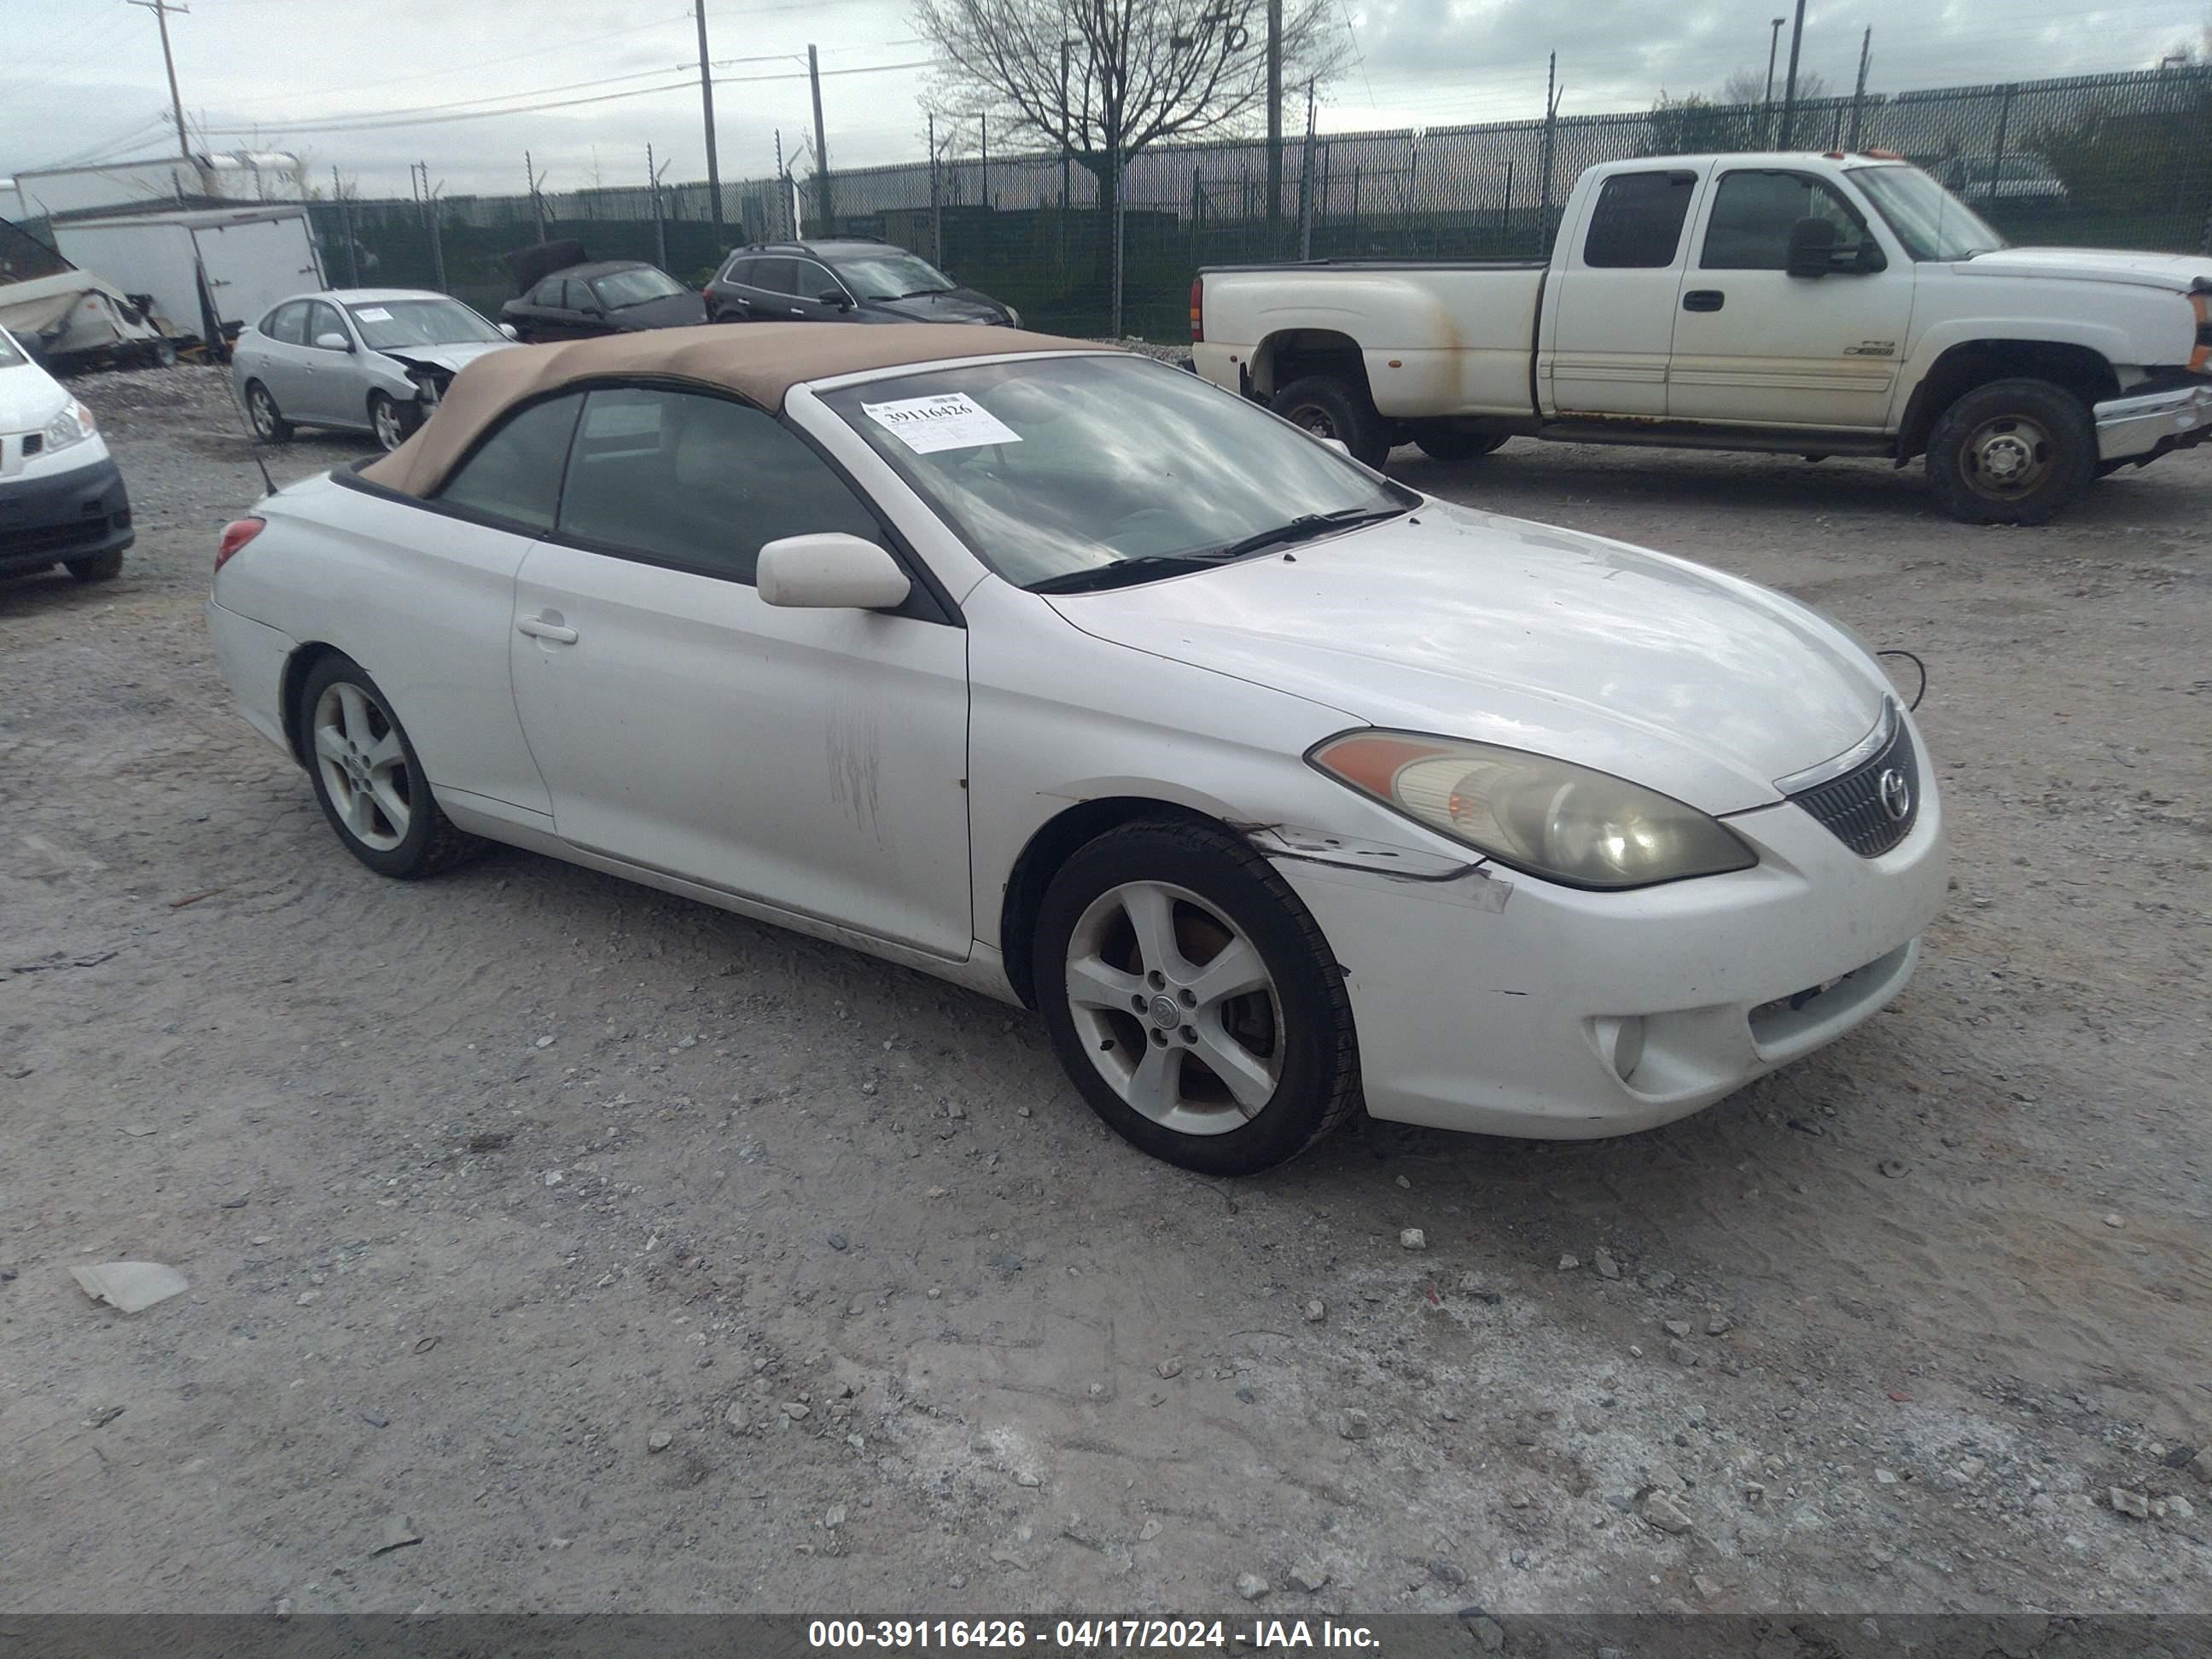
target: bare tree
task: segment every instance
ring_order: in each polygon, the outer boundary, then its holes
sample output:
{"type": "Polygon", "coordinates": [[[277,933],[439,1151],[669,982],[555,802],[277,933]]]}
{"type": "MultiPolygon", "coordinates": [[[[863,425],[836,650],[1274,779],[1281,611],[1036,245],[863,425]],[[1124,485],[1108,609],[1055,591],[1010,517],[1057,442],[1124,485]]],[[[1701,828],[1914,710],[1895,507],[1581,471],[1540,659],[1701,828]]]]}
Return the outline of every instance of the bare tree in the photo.
{"type": "MultiPolygon", "coordinates": [[[[947,64],[933,94],[938,110],[958,117],[985,116],[1014,143],[1030,137],[1065,155],[1098,179],[1102,206],[1111,206],[1121,167],[1148,147],[1168,139],[1249,133],[1264,123],[1267,88],[1266,0],[915,0],[915,27],[947,64]]],[[[1282,82],[1286,89],[1327,79],[1340,66],[1346,49],[1334,0],[1282,0],[1282,82]]]]}
{"type": "MultiPolygon", "coordinates": [[[[1763,68],[1753,66],[1739,67],[1727,77],[1717,102],[1723,105],[1762,106],[1766,99],[1766,76],[1763,68]]],[[[1824,76],[1801,69],[1797,79],[1797,98],[1800,102],[1820,99],[1830,95],[1824,76]]],[[[1783,78],[1778,70],[1772,93],[1778,105],[1784,93],[1783,78]]]]}

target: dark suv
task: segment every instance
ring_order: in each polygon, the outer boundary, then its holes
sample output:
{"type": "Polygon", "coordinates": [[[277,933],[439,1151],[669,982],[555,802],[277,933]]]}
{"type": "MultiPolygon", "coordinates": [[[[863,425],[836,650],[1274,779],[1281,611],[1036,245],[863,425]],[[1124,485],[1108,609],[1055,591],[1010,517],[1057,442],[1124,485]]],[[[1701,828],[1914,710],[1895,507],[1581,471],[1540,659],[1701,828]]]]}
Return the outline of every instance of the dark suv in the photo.
{"type": "Polygon", "coordinates": [[[732,252],[704,289],[709,321],[772,321],[938,322],[1020,326],[1017,311],[975,290],[961,287],[918,255],[881,241],[852,239],[750,246],[732,252]]]}

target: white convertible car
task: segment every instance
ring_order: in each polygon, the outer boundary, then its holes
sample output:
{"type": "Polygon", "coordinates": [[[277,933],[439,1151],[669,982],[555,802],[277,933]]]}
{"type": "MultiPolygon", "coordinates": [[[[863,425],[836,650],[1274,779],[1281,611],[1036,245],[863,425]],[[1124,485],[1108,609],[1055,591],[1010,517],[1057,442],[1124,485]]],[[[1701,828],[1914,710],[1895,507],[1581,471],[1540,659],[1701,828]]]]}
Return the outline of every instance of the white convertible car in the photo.
{"type": "Polygon", "coordinates": [[[799,325],[672,331],[490,355],[464,368],[429,423],[392,455],[283,489],[223,532],[207,616],[223,669],[249,720],[302,765],[341,843],[380,874],[426,876],[489,838],[549,854],[862,950],[1038,1009],[1072,1079],[1107,1123],[1146,1151],[1211,1173],[1252,1172],[1294,1155],[1352,1113],[1498,1134],[1595,1138],[1670,1121],[1843,1035],[1899,994],[1946,890],[1945,838],[1926,750],[1875,659],[1805,605],[1685,561],[1424,498],[1253,404],[1145,358],[1042,336],[947,326],[799,325]]]}

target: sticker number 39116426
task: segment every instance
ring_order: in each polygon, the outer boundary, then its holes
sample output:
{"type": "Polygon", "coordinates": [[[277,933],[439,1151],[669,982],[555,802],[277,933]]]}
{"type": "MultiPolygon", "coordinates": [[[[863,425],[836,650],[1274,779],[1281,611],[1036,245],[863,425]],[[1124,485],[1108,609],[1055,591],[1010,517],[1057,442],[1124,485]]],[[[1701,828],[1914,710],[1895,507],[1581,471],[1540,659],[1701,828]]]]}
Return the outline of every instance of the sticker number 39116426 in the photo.
{"type": "Polygon", "coordinates": [[[1020,436],[965,393],[954,392],[886,403],[861,404],[866,416],[893,434],[910,452],[920,454],[1021,441],[1020,436]]]}

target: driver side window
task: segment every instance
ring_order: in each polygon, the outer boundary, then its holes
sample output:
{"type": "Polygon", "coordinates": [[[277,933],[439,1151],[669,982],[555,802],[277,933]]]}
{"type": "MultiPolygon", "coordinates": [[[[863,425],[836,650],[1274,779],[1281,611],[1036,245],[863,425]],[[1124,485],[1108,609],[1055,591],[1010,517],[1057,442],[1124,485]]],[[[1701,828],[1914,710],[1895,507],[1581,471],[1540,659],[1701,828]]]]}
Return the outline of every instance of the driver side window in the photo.
{"type": "Polygon", "coordinates": [[[1827,220],[1835,228],[1835,258],[1839,268],[1847,268],[1856,251],[1862,257],[1878,248],[1869,229],[1851,208],[1823,181],[1798,173],[1741,169],[1723,174],[1717,187],[1699,261],[1702,270],[1786,270],[1791,229],[1801,218],[1827,220]]]}

